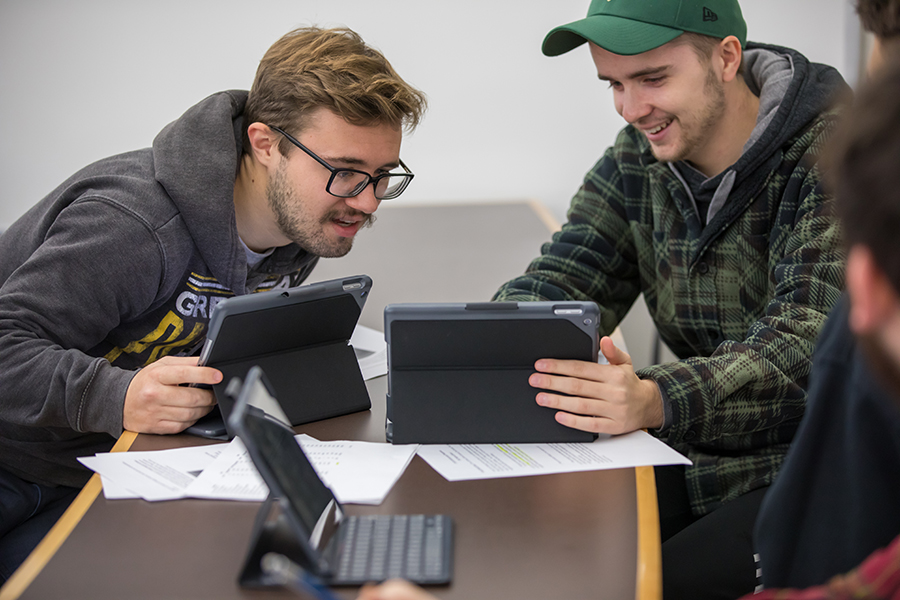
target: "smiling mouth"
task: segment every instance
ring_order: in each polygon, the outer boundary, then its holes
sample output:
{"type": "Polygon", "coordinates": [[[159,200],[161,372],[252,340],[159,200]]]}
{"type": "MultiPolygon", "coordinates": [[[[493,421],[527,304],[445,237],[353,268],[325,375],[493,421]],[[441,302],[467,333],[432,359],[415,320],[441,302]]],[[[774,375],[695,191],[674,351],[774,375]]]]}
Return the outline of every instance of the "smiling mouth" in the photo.
{"type": "Polygon", "coordinates": [[[653,128],[644,130],[646,134],[650,135],[654,135],[662,131],[672,123],[672,120],[668,120],[657,126],[653,128]]]}

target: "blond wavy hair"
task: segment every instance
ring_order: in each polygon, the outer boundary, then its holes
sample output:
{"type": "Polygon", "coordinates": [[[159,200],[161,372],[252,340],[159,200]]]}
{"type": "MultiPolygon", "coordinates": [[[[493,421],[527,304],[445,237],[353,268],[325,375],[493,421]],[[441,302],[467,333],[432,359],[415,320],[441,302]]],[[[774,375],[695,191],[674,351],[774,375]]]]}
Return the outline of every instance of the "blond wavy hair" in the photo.
{"type": "MultiPolygon", "coordinates": [[[[358,34],[347,28],[324,29],[316,27],[302,27],[289,32],[271,46],[260,62],[244,111],[244,152],[250,151],[246,127],[255,121],[297,134],[306,126],[305,118],[316,108],[327,107],[350,123],[358,125],[385,124],[410,131],[418,125],[427,107],[426,95],[405,82],[381,53],[367,45],[358,34]]],[[[283,138],[278,149],[285,155],[294,148],[283,138]]]]}

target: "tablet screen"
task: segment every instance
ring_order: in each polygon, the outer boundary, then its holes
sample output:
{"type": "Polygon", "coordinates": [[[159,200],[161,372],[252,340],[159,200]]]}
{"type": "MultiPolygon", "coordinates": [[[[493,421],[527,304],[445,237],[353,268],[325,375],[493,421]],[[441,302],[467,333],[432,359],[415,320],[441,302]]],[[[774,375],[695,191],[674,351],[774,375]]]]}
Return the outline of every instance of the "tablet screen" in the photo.
{"type": "Polygon", "coordinates": [[[238,434],[247,448],[254,463],[273,495],[280,497],[297,519],[312,547],[320,551],[326,546],[342,516],[341,510],[329,488],[322,482],[295,438],[292,430],[259,408],[276,401],[259,378],[248,376],[249,390],[244,391],[234,414],[238,422],[238,434]]]}

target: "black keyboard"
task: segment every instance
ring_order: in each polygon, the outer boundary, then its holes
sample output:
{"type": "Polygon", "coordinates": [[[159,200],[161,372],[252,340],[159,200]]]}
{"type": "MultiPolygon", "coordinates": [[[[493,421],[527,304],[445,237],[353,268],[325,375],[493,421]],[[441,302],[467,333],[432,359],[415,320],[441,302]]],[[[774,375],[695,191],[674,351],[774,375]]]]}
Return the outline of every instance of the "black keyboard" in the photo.
{"type": "Polygon", "coordinates": [[[400,577],[419,584],[436,585],[449,583],[451,579],[452,537],[452,521],[447,515],[369,515],[344,517],[334,540],[335,546],[332,561],[334,574],[329,582],[333,585],[360,585],[367,582],[377,582],[396,577],[400,577]]]}

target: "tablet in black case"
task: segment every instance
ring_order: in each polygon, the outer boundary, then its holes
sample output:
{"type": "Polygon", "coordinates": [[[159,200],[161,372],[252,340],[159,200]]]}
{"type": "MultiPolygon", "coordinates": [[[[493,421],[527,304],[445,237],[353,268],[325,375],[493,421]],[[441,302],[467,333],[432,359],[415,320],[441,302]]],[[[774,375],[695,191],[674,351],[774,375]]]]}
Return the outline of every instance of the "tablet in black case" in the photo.
{"type": "MultiPolygon", "coordinates": [[[[276,290],[229,298],[216,305],[210,320],[207,338],[199,363],[214,367],[223,372],[223,382],[213,387],[225,424],[234,402],[225,392],[226,383],[235,377],[243,379],[252,366],[259,365],[266,371],[291,424],[295,425],[367,409],[371,406],[368,394],[354,351],[349,342],[372,285],[372,280],[366,274],[300,286],[284,290],[276,290]]],[[[189,431],[203,435],[196,426],[189,431]]],[[[234,432],[229,429],[227,437],[233,437],[234,432]]]]}
{"type": "Polygon", "coordinates": [[[594,302],[508,302],[504,303],[467,303],[395,304],[387,306],[384,313],[389,368],[388,381],[386,436],[394,443],[523,443],[593,441],[597,435],[562,426],[553,419],[556,410],[538,406],[535,401],[537,390],[527,383],[539,358],[573,359],[597,362],[599,346],[599,309],[594,302]]]}

